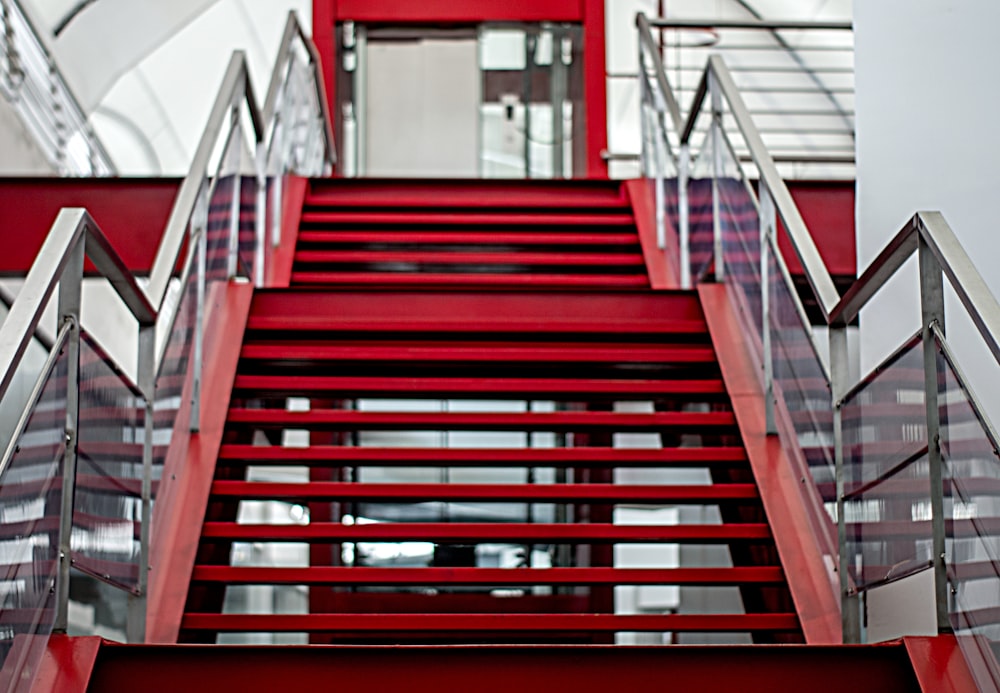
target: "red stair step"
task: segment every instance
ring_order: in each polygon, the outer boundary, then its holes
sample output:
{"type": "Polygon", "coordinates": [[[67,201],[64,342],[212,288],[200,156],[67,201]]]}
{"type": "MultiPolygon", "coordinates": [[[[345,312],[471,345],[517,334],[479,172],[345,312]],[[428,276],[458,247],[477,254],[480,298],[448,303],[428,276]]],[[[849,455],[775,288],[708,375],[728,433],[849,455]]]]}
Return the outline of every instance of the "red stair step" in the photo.
{"type": "Polygon", "coordinates": [[[527,230],[508,230],[495,232],[468,230],[442,231],[424,230],[362,230],[358,229],[330,230],[316,230],[302,229],[298,237],[299,247],[317,244],[405,244],[409,246],[424,245],[529,245],[533,246],[544,245],[552,246],[569,245],[573,247],[607,245],[639,247],[639,240],[635,232],[603,232],[556,231],[542,232],[527,230]]]}
{"type": "Polygon", "coordinates": [[[308,567],[303,568],[241,567],[199,565],[195,567],[192,580],[198,582],[218,582],[229,584],[392,586],[450,585],[511,587],[543,585],[681,585],[724,586],[746,584],[779,584],[785,579],[781,567],[628,569],[604,567],[588,568],[437,568],[308,567]]]}
{"type": "Polygon", "coordinates": [[[606,431],[656,431],[681,428],[691,432],[730,427],[735,426],[735,418],[731,412],[669,412],[647,413],[568,412],[486,413],[443,412],[380,412],[345,410],[290,411],[282,409],[254,409],[232,408],[227,419],[230,424],[248,424],[262,428],[307,428],[373,430],[425,430],[588,431],[600,429],[606,431]]]}
{"type": "Polygon", "coordinates": [[[323,500],[386,502],[462,501],[497,502],[570,502],[669,504],[688,503],[698,504],[753,500],[758,498],[755,486],[751,484],[676,485],[569,484],[527,484],[387,483],[325,482],[294,483],[241,481],[214,481],[210,489],[213,497],[233,497],[245,500],[267,500],[290,499],[306,501],[323,500]]]}
{"type": "Polygon", "coordinates": [[[238,445],[222,445],[219,458],[220,464],[236,461],[273,465],[278,464],[305,465],[328,464],[334,466],[435,466],[586,467],[595,466],[634,467],[715,466],[746,462],[746,454],[742,447],[703,447],[648,449],[609,448],[604,447],[483,449],[477,448],[391,448],[328,446],[292,447],[238,445]]]}
{"type": "Polygon", "coordinates": [[[629,275],[594,274],[562,274],[466,273],[413,272],[409,273],[347,272],[297,271],[292,272],[291,283],[308,285],[325,284],[398,286],[403,285],[425,285],[430,286],[453,285],[536,287],[571,287],[575,286],[632,288],[648,286],[648,279],[645,274],[629,275]]]}
{"type": "Polygon", "coordinates": [[[314,522],[307,525],[255,525],[226,522],[205,522],[202,534],[204,540],[280,542],[390,542],[409,541],[473,543],[485,542],[591,544],[608,543],[651,543],[730,544],[736,542],[767,542],[771,540],[770,527],[765,523],[694,525],[617,525],[605,523],[566,524],[562,523],[386,523],[346,525],[339,523],[314,522]]]}
{"type": "Polygon", "coordinates": [[[526,265],[619,267],[623,266],[644,268],[644,260],[641,254],[634,253],[554,252],[455,252],[396,250],[301,250],[295,253],[295,261],[303,263],[403,263],[426,264],[461,264],[478,266],[499,265],[526,265]]]}
{"type": "Polygon", "coordinates": [[[509,226],[631,226],[636,223],[631,213],[614,213],[586,214],[566,212],[543,213],[539,212],[476,212],[454,211],[317,211],[306,208],[301,217],[301,224],[322,225],[342,224],[346,225],[375,224],[399,227],[412,225],[509,226]]]}
{"type": "Polygon", "coordinates": [[[220,614],[186,613],[181,624],[181,629],[226,632],[317,632],[346,631],[374,633],[436,632],[474,632],[478,633],[543,632],[727,632],[796,631],[800,627],[795,613],[743,614],[698,614],[628,615],[594,614],[436,614],[220,614]]]}

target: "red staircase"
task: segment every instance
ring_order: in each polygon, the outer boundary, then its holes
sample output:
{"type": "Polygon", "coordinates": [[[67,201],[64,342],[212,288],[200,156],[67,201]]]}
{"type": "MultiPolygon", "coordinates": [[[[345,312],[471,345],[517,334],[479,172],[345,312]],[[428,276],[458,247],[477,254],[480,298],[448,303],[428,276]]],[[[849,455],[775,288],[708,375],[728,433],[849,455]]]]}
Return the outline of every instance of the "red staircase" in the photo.
{"type": "Polygon", "coordinates": [[[313,643],[611,643],[617,633],[658,633],[656,642],[802,642],[802,634],[695,293],[630,289],[647,283],[632,212],[615,184],[398,183],[321,181],[307,195],[292,279],[295,289],[258,291],[254,298],[181,630],[182,642],[215,642],[220,633],[306,633],[313,643]],[[616,608],[615,586],[699,588],[701,598],[645,610],[616,608]],[[255,585],[299,585],[302,603],[284,613],[259,613],[232,599],[234,592],[255,585]],[[301,552],[291,564],[279,566],[246,560],[248,550],[277,545],[301,552]],[[280,501],[295,519],[247,520],[253,501],[280,501]],[[637,544],[657,546],[675,558],[630,563],[620,551],[637,544]],[[672,520],[636,521],[643,510],[677,508],[672,520]]]}
{"type": "Polygon", "coordinates": [[[634,216],[621,184],[613,181],[538,182],[529,186],[483,181],[454,181],[444,185],[418,181],[314,181],[304,204],[292,278],[295,286],[365,286],[378,285],[431,287],[638,288],[649,287],[634,216]]]}

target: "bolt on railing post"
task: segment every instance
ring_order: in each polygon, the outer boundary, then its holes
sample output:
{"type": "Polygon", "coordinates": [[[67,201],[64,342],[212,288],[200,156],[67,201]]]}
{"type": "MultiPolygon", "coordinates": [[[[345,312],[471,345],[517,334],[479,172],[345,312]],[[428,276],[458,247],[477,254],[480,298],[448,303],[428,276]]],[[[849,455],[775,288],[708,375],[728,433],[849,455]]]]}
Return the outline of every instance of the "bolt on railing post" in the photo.
{"type": "Polygon", "coordinates": [[[759,194],[760,269],[762,337],[765,396],[765,414],[767,435],[776,434],[774,379],[771,339],[770,268],[771,252],[776,252],[772,247],[772,240],[775,235],[775,209],[772,196],[765,182],[761,180],[759,194]]]}
{"type": "Polygon", "coordinates": [[[932,535],[932,558],[934,567],[936,620],[938,632],[949,632],[951,628],[948,612],[948,596],[944,502],[944,466],[940,445],[940,424],[938,362],[938,353],[933,330],[934,326],[943,335],[945,330],[943,274],[940,265],[922,236],[918,240],[918,258],[919,266],[925,401],[929,473],[932,535]]]}
{"type": "Polygon", "coordinates": [[[681,288],[690,289],[692,285],[690,255],[690,215],[688,189],[690,174],[690,149],[689,144],[685,143],[680,146],[678,165],[678,219],[680,276],[681,288]]]}
{"type": "Polygon", "coordinates": [[[145,642],[147,598],[149,575],[152,499],[152,481],[154,417],[156,391],[156,323],[148,325],[141,325],[139,329],[137,363],[138,387],[144,398],[142,453],[143,470],[141,484],[140,529],[140,550],[136,593],[128,595],[126,629],[126,640],[131,643],[145,642]]]}
{"type": "Polygon", "coordinates": [[[66,383],[66,410],[59,525],[59,561],[56,585],[56,614],[53,629],[59,632],[66,632],[68,624],[68,612],[72,550],[71,545],[76,478],[78,434],[80,399],[79,383],[80,349],[80,319],[85,248],[85,231],[72,250],[59,282],[58,305],[59,322],[63,325],[68,323],[72,326],[65,345],[67,362],[66,383]]]}
{"type": "Polygon", "coordinates": [[[722,221],[721,216],[720,180],[724,173],[722,161],[722,95],[715,74],[710,70],[708,76],[708,80],[712,113],[711,136],[713,156],[712,198],[713,220],[713,250],[715,281],[722,282],[725,276],[722,221]]]}
{"type": "Polygon", "coordinates": [[[829,330],[830,372],[830,391],[833,418],[832,429],[835,464],[835,485],[838,546],[838,569],[841,604],[842,638],[844,643],[859,643],[861,639],[860,597],[851,585],[849,568],[850,556],[848,551],[845,489],[846,485],[846,454],[843,436],[842,401],[850,386],[849,358],[846,325],[830,325],[829,330]]]}

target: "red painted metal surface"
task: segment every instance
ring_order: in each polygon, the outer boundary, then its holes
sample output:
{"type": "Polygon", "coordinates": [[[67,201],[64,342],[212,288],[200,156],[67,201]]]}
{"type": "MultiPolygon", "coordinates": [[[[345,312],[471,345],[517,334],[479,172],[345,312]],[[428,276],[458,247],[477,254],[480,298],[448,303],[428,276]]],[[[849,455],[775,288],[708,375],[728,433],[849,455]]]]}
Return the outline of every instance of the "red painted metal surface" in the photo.
{"type": "Polygon", "coordinates": [[[770,523],[807,641],[812,644],[842,643],[840,623],[839,590],[829,557],[836,556],[836,550],[829,545],[829,535],[816,525],[827,517],[822,507],[806,491],[808,471],[795,469],[784,452],[777,436],[767,436],[764,418],[764,397],[759,380],[759,366],[753,362],[742,325],[727,295],[727,286],[722,284],[701,284],[698,290],[724,379],[729,390],[733,408],[770,523]]]}
{"type": "Polygon", "coordinates": [[[425,272],[409,274],[375,274],[367,272],[293,272],[292,283],[305,286],[318,285],[361,285],[398,286],[403,285],[427,287],[450,286],[486,286],[528,288],[561,288],[577,286],[592,288],[601,287],[612,288],[638,288],[647,285],[645,276],[627,276],[576,274],[510,274],[502,273],[492,274],[479,272],[459,273],[437,273],[425,272]]]}
{"type": "Polygon", "coordinates": [[[183,627],[192,630],[208,630],[220,632],[276,632],[347,631],[371,633],[442,632],[484,633],[527,632],[534,634],[550,632],[569,633],[634,632],[698,632],[795,631],[799,627],[795,614],[779,613],[757,614],[660,614],[656,615],[566,614],[336,614],[211,614],[189,613],[184,616],[183,627]]]}
{"type": "Polygon", "coordinates": [[[771,537],[769,526],[763,523],[712,525],[687,524],[681,525],[617,525],[591,522],[575,524],[515,523],[383,523],[350,525],[338,523],[312,523],[308,525],[257,525],[209,522],[204,524],[203,537],[250,540],[299,541],[306,539],[324,541],[371,542],[390,541],[469,542],[501,541],[518,542],[608,543],[673,543],[718,544],[734,542],[756,542],[769,541],[771,537]]]}
{"type": "Polygon", "coordinates": [[[950,634],[932,637],[905,637],[902,641],[913,667],[914,672],[923,691],[938,693],[971,693],[975,691],[988,690],[996,684],[992,675],[981,680],[982,686],[977,685],[976,680],[956,637],[950,634]]]}
{"type": "MultiPolygon", "coordinates": [[[[854,277],[857,273],[855,227],[855,181],[787,181],[789,190],[812,236],[829,272],[833,275],[854,277]]],[[[801,266],[782,227],[778,234],[779,246],[792,275],[802,275],[801,266]]]]}
{"type": "Polygon", "coordinates": [[[344,209],[392,207],[403,207],[416,210],[432,207],[449,207],[467,211],[509,207],[513,204],[523,210],[538,210],[558,208],[603,211],[614,210],[628,212],[629,204],[623,193],[620,181],[565,181],[532,179],[529,184],[519,180],[476,179],[472,180],[449,180],[445,183],[416,179],[315,179],[311,181],[308,203],[317,207],[332,206],[344,209]]]}
{"type": "Polygon", "coordinates": [[[49,638],[46,650],[30,690],[36,693],[83,693],[87,690],[94,671],[102,641],[100,637],[71,637],[59,634],[52,634],[49,638]]]}
{"type": "Polygon", "coordinates": [[[215,307],[207,317],[225,337],[214,340],[214,348],[205,352],[202,390],[203,404],[200,433],[190,434],[185,424],[189,419],[190,383],[186,386],[172,441],[164,467],[162,489],[156,501],[151,548],[150,590],[147,609],[147,642],[176,642],[187,591],[218,452],[221,445],[227,407],[238,360],[238,350],[233,346],[241,341],[253,291],[250,284],[229,284],[222,287],[223,294],[211,302],[215,307]]]}
{"type": "Polygon", "coordinates": [[[633,210],[636,224],[648,273],[650,284],[653,289],[676,289],[680,287],[680,278],[679,271],[672,259],[678,257],[676,234],[668,230],[666,238],[669,247],[666,252],[658,247],[655,218],[656,212],[654,196],[649,181],[641,180],[625,181],[624,187],[633,210]]]}
{"type": "Polygon", "coordinates": [[[230,496],[247,499],[308,499],[411,502],[429,500],[495,502],[499,501],[548,502],[666,503],[697,504],[756,499],[754,484],[670,485],[603,484],[465,484],[459,483],[437,484],[409,483],[311,482],[307,483],[242,481],[214,481],[211,495],[221,497],[230,496]]]}
{"type": "Polygon", "coordinates": [[[265,287],[274,288],[283,288],[289,286],[302,211],[310,180],[294,176],[286,176],[283,193],[283,208],[281,218],[281,240],[278,246],[273,249],[271,259],[266,269],[265,287]]]}
{"type": "Polygon", "coordinates": [[[123,179],[101,178],[80,179],[58,178],[0,179],[0,235],[4,240],[4,249],[0,256],[0,275],[26,275],[61,207],[86,207],[104,232],[129,269],[137,273],[148,272],[151,265],[180,183],[177,179],[123,179]]]}
{"type": "Polygon", "coordinates": [[[288,646],[277,648],[242,646],[132,646],[107,643],[102,646],[92,687],[105,693],[132,693],[139,681],[146,693],[172,693],[195,686],[218,693],[231,693],[294,688],[324,690],[334,686],[345,693],[452,691],[550,693],[554,691],[657,691],[662,690],[758,693],[805,690],[815,693],[842,693],[847,678],[851,690],[860,693],[900,693],[920,690],[903,646],[898,643],[874,646],[834,647],[784,646],[689,646],[681,648],[588,646],[412,647],[288,646]]]}
{"type": "Polygon", "coordinates": [[[436,466],[440,464],[451,466],[477,466],[492,465],[518,467],[535,466],[559,467],[564,466],[578,467],[599,466],[632,467],[651,466],[655,467],[728,466],[747,461],[742,447],[703,447],[644,449],[587,447],[567,448],[506,448],[495,449],[473,448],[386,448],[331,446],[311,446],[307,448],[290,448],[275,446],[223,445],[219,461],[231,460],[272,464],[288,463],[305,465],[316,463],[338,464],[347,466],[367,463],[382,466],[436,466]]]}

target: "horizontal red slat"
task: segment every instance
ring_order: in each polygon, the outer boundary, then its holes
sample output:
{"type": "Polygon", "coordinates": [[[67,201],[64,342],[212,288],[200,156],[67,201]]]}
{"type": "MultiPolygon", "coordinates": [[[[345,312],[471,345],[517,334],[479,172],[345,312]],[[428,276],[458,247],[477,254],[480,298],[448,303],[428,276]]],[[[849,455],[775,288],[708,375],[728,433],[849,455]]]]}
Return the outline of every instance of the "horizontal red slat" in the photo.
{"type": "Polygon", "coordinates": [[[250,525],[221,522],[206,522],[203,527],[202,539],[257,541],[395,542],[400,541],[453,542],[568,543],[676,543],[709,544],[771,541],[769,525],[763,523],[712,525],[616,525],[604,523],[576,524],[512,523],[387,523],[352,525],[336,523],[313,523],[306,525],[250,525]]]}
{"type": "Polygon", "coordinates": [[[644,260],[640,254],[626,253],[558,252],[476,252],[460,251],[445,253],[437,251],[377,250],[301,250],[295,253],[295,262],[300,263],[402,263],[429,264],[464,264],[476,266],[503,265],[549,265],[614,267],[619,266],[644,267],[644,260]]]}
{"type": "Polygon", "coordinates": [[[450,211],[443,212],[423,211],[316,211],[307,209],[301,216],[302,225],[338,224],[349,225],[372,224],[398,226],[420,225],[457,226],[553,226],[557,225],[578,227],[585,226],[629,226],[635,223],[632,214],[612,213],[594,213],[590,214],[561,212],[472,212],[450,211]]]}
{"type": "Polygon", "coordinates": [[[321,482],[297,483],[233,481],[214,481],[210,490],[214,497],[233,497],[249,499],[351,500],[417,502],[427,500],[467,501],[584,502],[682,503],[706,503],[757,499],[754,484],[670,485],[573,484],[457,484],[321,482]]]}
{"type": "Polygon", "coordinates": [[[539,232],[526,229],[522,231],[508,230],[496,233],[466,230],[404,231],[397,230],[385,231],[347,230],[327,231],[301,230],[298,239],[300,248],[308,244],[331,244],[342,243],[361,244],[452,245],[526,245],[533,246],[544,245],[551,246],[568,245],[573,247],[606,245],[623,246],[638,246],[639,238],[635,232],[582,232],[578,231],[554,232],[539,232]]]}
{"type": "Polygon", "coordinates": [[[730,412],[670,412],[648,413],[571,412],[483,413],[439,412],[376,412],[345,410],[288,411],[281,409],[250,409],[234,408],[229,411],[228,424],[247,424],[263,428],[322,428],[368,430],[447,430],[580,431],[598,429],[608,431],[653,431],[682,428],[690,431],[732,427],[736,422],[730,412]]]}
{"type": "Polygon", "coordinates": [[[650,449],[606,448],[602,447],[498,449],[480,448],[396,448],[313,446],[307,448],[241,445],[222,445],[219,462],[234,460],[263,463],[309,464],[324,463],[347,466],[368,464],[378,466],[591,466],[639,467],[728,465],[747,461],[744,449],[737,447],[701,447],[650,449]]]}
{"type": "Polygon", "coordinates": [[[472,395],[482,399],[481,395],[500,396],[513,396],[518,399],[550,395],[613,395],[618,399],[646,399],[651,395],[722,395],[726,392],[720,379],[637,380],[527,378],[438,378],[299,376],[238,375],[233,388],[247,397],[248,392],[281,393],[337,393],[357,396],[371,394],[403,396],[437,396],[472,395]]]}
{"type": "Polygon", "coordinates": [[[371,284],[382,285],[468,285],[483,286],[488,285],[530,287],[571,287],[575,286],[636,288],[648,286],[648,279],[645,274],[625,275],[599,274],[585,274],[493,273],[480,272],[462,273],[419,272],[405,273],[292,271],[292,284],[338,284],[361,285],[371,284]]]}
{"type": "Polygon", "coordinates": [[[329,567],[282,568],[258,567],[196,566],[191,579],[197,582],[219,582],[231,584],[373,585],[388,586],[433,585],[504,586],[562,585],[704,585],[778,584],[784,581],[782,570],[777,567],[635,569],[609,568],[523,568],[513,569],[491,568],[408,568],[329,567]]]}
{"type": "Polygon", "coordinates": [[[586,346],[539,344],[512,345],[501,342],[469,344],[456,343],[408,342],[397,344],[386,342],[347,342],[329,343],[309,341],[267,342],[252,342],[244,345],[240,356],[245,359],[314,360],[365,361],[420,361],[443,362],[469,361],[545,363],[549,362],[596,363],[714,363],[714,351],[710,347],[668,346],[657,347],[614,344],[586,346]]]}
{"type": "Polygon", "coordinates": [[[352,207],[406,208],[415,207],[548,209],[563,208],[579,209],[628,208],[618,183],[597,186],[577,180],[568,185],[532,181],[531,185],[503,183],[483,180],[467,181],[449,181],[447,185],[421,181],[393,181],[391,185],[376,182],[340,179],[312,180],[312,188],[305,200],[305,207],[327,206],[343,208],[352,207]]]}
{"type": "Polygon", "coordinates": [[[568,614],[276,614],[216,614],[188,613],[182,618],[182,629],[228,632],[309,632],[324,631],[395,632],[453,631],[468,632],[548,632],[557,631],[580,632],[728,632],[794,631],[799,628],[797,615],[788,613],[760,614],[674,614],[652,615],[568,614]]]}

